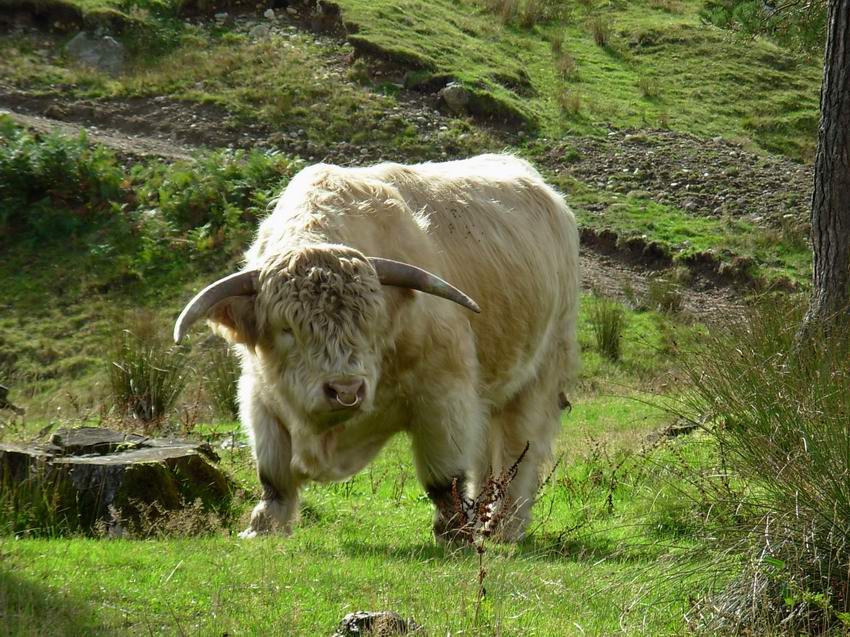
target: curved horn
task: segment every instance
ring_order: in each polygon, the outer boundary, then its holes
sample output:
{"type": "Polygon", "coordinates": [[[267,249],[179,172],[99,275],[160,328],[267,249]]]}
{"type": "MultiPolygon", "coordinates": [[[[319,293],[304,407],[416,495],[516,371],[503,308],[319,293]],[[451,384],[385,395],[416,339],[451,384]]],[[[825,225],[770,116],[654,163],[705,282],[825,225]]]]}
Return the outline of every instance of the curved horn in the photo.
{"type": "Polygon", "coordinates": [[[250,270],[235,273],[218,280],[205,288],[200,292],[184,307],[175,324],[173,336],[175,342],[179,343],[193,323],[204,317],[215,304],[228,297],[256,294],[258,284],[259,270],[250,270]]]}
{"type": "Polygon", "coordinates": [[[480,313],[480,308],[475,301],[463,292],[439,277],[427,271],[412,265],[388,259],[373,257],[368,257],[378,276],[380,282],[385,285],[408,288],[447,299],[465,307],[476,313],[480,313]]]}

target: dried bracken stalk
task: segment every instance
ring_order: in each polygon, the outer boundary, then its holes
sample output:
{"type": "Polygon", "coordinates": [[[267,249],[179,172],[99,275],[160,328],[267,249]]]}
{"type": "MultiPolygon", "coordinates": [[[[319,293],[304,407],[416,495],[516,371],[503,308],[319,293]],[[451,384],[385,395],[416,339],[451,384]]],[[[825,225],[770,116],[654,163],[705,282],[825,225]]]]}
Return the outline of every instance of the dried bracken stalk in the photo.
{"type": "Polygon", "coordinates": [[[468,543],[475,543],[477,539],[490,538],[500,525],[509,519],[514,507],[509,497],[509,487],[529,449],[531,443],[527,442],[522,452],[512,465],[497,476],[490,476],[482,486],[480,492],[473,499],[460,492],[457,479],[453,480],[451,492],[452,506],[452,519],[458,523],[453,532],[453,540],[468,543]]]}

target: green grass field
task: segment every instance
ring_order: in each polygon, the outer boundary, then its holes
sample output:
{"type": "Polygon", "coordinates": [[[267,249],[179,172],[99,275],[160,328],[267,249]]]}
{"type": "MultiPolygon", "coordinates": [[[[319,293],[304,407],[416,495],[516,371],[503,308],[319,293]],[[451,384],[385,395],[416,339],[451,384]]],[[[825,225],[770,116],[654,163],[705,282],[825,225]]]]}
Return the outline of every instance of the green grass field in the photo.
{"type": "MultiPolygon", "coordinates": [[[[640,456],[640,439],[666,422],[663,413],[629,397],[608,396],[580,401],[565,422],[556,453],[564,458],[540,493],[531,538],[516,547],[486,543],[481,563],[474,549],[450,549],[434,544],[430,530],[431,505],[416,483],[405,439],[397,439],[368,470],[342,484],[310,486],[305,492],[300,523],[291,537],[242,541],[233,536],[240,523],[202,537],[139,540],[55,539],[14,539],[7,536],[0,541],[0,602],[6,627],[15,635],[151,634],[242,634],[329,635],[344,614],[361,609],[392,609],[415,618],[431,634],[490,635],[669,634],[681,630],[686,591],[670,584],[670,568],[688,571],[696,565],[688,551],[687,520],[693,506],[679,495],[663,464],[671,451],[661,448],[640,456]],[[479,566],[486,570],[483,599],[479,599],[479,566]],[[657,582],[664,592],[649,590],[657,582]]],[[[225,452],[224,463],[251,493],[257,492],[247,451],[225,452]]],[[[698,442],[688,442],[683,448],[690,453],[703,453],[698,442]]]]}

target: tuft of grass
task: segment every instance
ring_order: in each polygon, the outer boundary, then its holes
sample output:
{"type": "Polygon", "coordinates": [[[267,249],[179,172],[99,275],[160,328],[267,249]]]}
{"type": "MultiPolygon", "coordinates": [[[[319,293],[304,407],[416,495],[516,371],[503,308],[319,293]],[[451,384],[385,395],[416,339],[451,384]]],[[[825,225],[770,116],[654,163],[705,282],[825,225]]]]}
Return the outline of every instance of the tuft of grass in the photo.
{"type": "Polygon", "coordinates": [[[686,403],[693,414],[708,414],[713,422],[712,434],[725,453],[728,465],[748,487],[732,501],[715,501],[710,504],[735,510],[737,522],[713,533],[739,570],[738,576],[704,605],[700,621],[713,632],[801,634],[816,629],[819,634],[846,632],[850,615],[850,571],[850,484],[846,478],[850,469],[850,334],[846,327],[817,337],[801,345],[794,340],[806,305],[798,300],[768,298],[756,306],[748,320],[707,336],[702,347],[687,357],[686,372],[693,389],[686,403]]]}
{"type": "Polygon", "coordinates": [[[647,99],[655,99],[659,97],[660,93],[660,87],[658,81],[652,78],[643,76],[637,80],[637,88],[642,96],[647,99]]]}
{"type": "Polygon", "coordinates": [[[80,521],[75,513],[70,512],[66,505],[73,490],[67,482],[57,478],[55,471],[44,463],[25,468],[11,461],[5,461],[0,472],[0,535],[51,537],[57,537],[64,534],[81,531],[80,521]],[[15,469],[28,471],[26,475],[17,475],[13,473],[15,469]]]}
{"type": "Polygon", "coordinates": [[[505,25],[516,24],[525,29],[530,29],[539,24],[550,22],[563,18],[569,11],[560,0],[485,0],[484,5],[488,11],[498,16],[505,25]]]}
{"type": "Polygon", "coordinates": [[[611,40],[612,32],[610,22],[602,16],[596,16],[591,19],[588,26],[596,45],[603,48],[608,46],[611,40]]]}
{"type": "Polygon", "coordinates": [[[229,347],[223,345],[212,348],[207,356],[206,366],[205,385],[206,392],[213,406],[220,417],[230,421],[237,420],[239,414],[237,385],[240,373],[239,360],[229,347]]]}
{"type": "Polygon", "coordinates": [[[614,301],[600,297],[596,299],[590,311],[590,320],[593,330],[597,349],[604,357],[613,362],[620,361],[622,354],[622,345],[623,335],[626,323],[624,310],[620,304],[614,301]]]}
{"type": "Polygon", "coordinates": [[[572,80],[577,78],[578,70],[578,66],[574,57],[569,52],[561,50],[555,60],[555,66],[559,75],[566,80],[572,80]]]}
{"type": "Polygon", "coordinates": [[[213,535],[222,532],[230,511],[224,507],[217,511],[205,505],[201,499],[197,498],[193,502],[182,501],[177,508],[170,509],[155,501],[149,503],[138,500],[129,500],[130,513],[110,507],[108,520],[100,520],[94,525],[93,533],[96,538],[151,539],[195,538],[213,535]]]}
{"type": "Polygon", "coordinates": [[[575,116],[580,114],[582,107],[582,98],[580,93],[573,89],[562,88],[557,96],[559,105],[563,113],[575,116]]]}
{"type": "Polygon", "coordinates": [[[184,352],[178,347],[170,344],[161,332],[157,330],[156,321],[147,313],[141,313],[132,319],[131,326],[115,336],[113,346],[108,354],[110,399],[113,405],[121,415],[127,415],[139,420],[148,428],[159,424],[174,406],[188,380],[188,372],[184,352]]]}
{"type": "Polygon", "coordinates": [[[685,11],[685,7],[684,3],[678,0],[650,0],[649,3],[650,8],[662,11],[671,14],[683,14],[685,11]]]}
{"type": "Polygon", "coordinates": [[[654,310],[670,314],[677,314],[681,312],[684,306],[684,295],[682,286],[671,278],[667,277],[655,277],[648,284],[644,302],[644,306],[654,310]]]}

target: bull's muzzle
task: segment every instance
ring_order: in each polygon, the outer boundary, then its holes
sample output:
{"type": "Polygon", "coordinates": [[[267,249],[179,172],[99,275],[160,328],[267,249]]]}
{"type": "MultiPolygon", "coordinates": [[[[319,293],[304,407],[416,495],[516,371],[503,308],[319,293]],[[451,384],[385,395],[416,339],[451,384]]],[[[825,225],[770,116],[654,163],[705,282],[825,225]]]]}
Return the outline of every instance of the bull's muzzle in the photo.
{"type": "Polygon", "coordinates": [[[333,379],[325,383],[323,389],[329,408],[334,411],[339,410],[352,410],[358,408],[366,396],[366,383],[364,379],[360,378],[349,378],[345,378],[333,379]]]}

